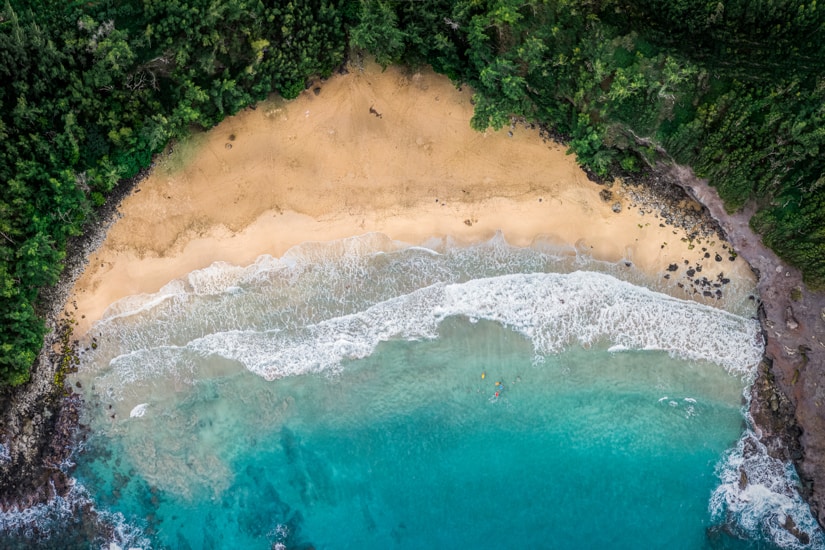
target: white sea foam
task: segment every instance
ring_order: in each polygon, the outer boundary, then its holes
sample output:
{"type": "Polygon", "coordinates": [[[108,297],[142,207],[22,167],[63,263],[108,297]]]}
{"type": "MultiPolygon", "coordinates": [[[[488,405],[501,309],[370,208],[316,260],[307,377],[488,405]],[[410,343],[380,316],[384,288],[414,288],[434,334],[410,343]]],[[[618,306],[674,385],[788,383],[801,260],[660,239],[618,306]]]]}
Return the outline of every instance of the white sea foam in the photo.
{"type": "Polygon", "coordinates": [[[626,347],[622,345],[612,345],[608,350],[608,352],[612,353],[616,353],[625,351],[629,351],[630,350],[626,347]]]}
{"type": "Polygon", "coordinates": [[[104,318],[110,323],[115,320],[122,318],[136,315],[150,311],[159,305],[167,301],[185,293],[186,288],[183,280],[174,280],[163,286],[157,293],[151,294],[139,294],[123,298],[112,304],[104,311],[104,318]]]}
{"type": "MultiPolygon", "coordinates": [[[[129,393],[133,385],[139,382],[145,382],[152,384],[168,385],[170,379],[183,384],[191,383],[199,369],[198,355],[186,347],[163,346],[155,348],[143,349],[114,358],[105,369],[98,372],[95,378],[95,384],[99,391],[108,398],[117,401],[129,393]]],[[[145,395],[139,395],[139,399],[144,399],[145,395]]]]}
{"type": "Polygon", "coordinates": [[[557,352],[574,342],[586,345],[600,343],[632,349],[663,350],[684,358],[715,362],[737,374],[749,374],[761,356],[761,343],[756,322],[696,303],[680,300],[620,281],[608,275],[589,272],[576,272],[569,274],[540,274],[504,276],[490,279],[477,279],[462,285],[449,285],[446,289],[446,302],[441,311],[442,316],[461,315],[496,321],[527,336],[541,354],[557,352]]]}
{"type": "MultiPolygon", "coordinates": [[[[96,509],[89,493],[80,483],[75,482],[65,497],[57,496],[47,502],[23,509],[14,509],[7,512],[0,512],[0,544],[7,536],[14,545],[24,544],[39,548],[52,547],[63,547],[65,534],[68,526],[76,525],[82,516],[87,522],[92,521],[98,526],[96,540],[87,540],[90,548],[93,543],[100,543],[102,548],[107,548],[113,543],[122,548],[137,549],[151,549],[151,543],[140,528],[128,522],[121,513],[113,513],[96,509]],[[111,538],[104,541],[102,537],[103,532],[111,538]],[[95,516],[89,515],[90,510],[95,516]]],[[[90,533],[85,532],[83,536],[88,537],[90,533]]]]}
{"type": "Polygon", "coordinates": [[[130,412],[130,418],[140,418],[144,416],[148,407],[148,403],[141,403],[132,408],[130,412]]]}
{"type": "Polygon", "coordinates": [[[461,284],[437,285],[376,305],[361,313],[327,321],[296,335],[276,334],[233,334],[230,346],[220,334],[198,342],[198,349],[206,353],[216,353],[239,360],[254,372],[268,378],[338,366],[343,359],[365,357],[379,342],[397,338],[412,339],[435,337],[439,323],[447,317],[462,316],[471,320],[482,319],[497,322],[530,338],[538,354],[555,353],[575,343],[586,346],[604,342],[630,349],[663,350],[684,358],[716,362],[735,374],[749,374],[762,355],[757,323],[704,306],[659,295],[601,274],[579,272],[567,275],[553,274],[510,275],[469,281],[461,284]],[[262,344],[266,356],[256,353],[262,344]]]}
{"type": "Polygon", "coordinates": [[[770,457],[765,447],[751,430],[747,430],[734,448],[728,451],[717,467],[717,473],[721,482],[712,495],[709,507],[713,521],[719,525],[724,525],[737,536],[754,540],[770,540],[781,548],[793,549],[812,548],[825,548],[825,538],[807,504],[803,501],[798,492],[799,482],[792,465],[770,457]],[[796,536],[785,525],[789,518],[798,531],[796,536]],[[807,542],[797,537],[800,533],[809,538],[807,542]]]}
{"type": "Polygon", "coordinates": [[[437,284],[380,302],[362,311],[287,330],[237,330],[213,333],[194,339],[182,346],[149,347],[122,355],[112,360],[109,366],[116,378],[106,382],[111,388],[170,372],[195,373],[198,358],[215,355],[239,362],[251,371],[267,379],[339,369],[343,361],[369,356],[380,342],[396,339],[414,340],[436,338],[439,324],[446,318],[458,316],[473,320],[484,319],[502,324],[530,339],[538,354],[552,354],[576,344],[586,347],[597,344],[640,350],[660,350],[685,359],[715,362],[735,375],[750,375],[761,356],[761,341],[757,322],[699,304],[676,299],[625,283],[607,275],[588,272],[567,274],[519,274],[472,280],[456,284],[437,284]]]}
{"type": "MultiPolygon", "coordinates": [[[[263,255],[252,265],[242,268],[219,262],[168,284],[155,294],[129,297],[112,305],[94,329],[104,340],[89,361],[104,364],[121,355],[161,346],[185,347],[194,340],[212,334],[236,332],[293,331],[337,318],[361,313],[373,306],[437,284],[460,284],[473,280],[520,273],[566,273],[583,268],[612,274],[636,284],[655,284],[624,264],[609,264],[566,255],[538,243],[534,247],[522,248],[510,246],[500,234],[486,242],[470,246],[459,246],[449,240],[429,242],[427,247],[405,246],[381,234],[376,233],[330,243],[306,243],[289,250],[281,259],[263,255]]],[[[611,351],[638,349],[616,342],[611,351]]],[[[747,317],[754,311],[743,310],[747,317]]],[[[649,349],[660,349],[654,343],[649,349]]]]}

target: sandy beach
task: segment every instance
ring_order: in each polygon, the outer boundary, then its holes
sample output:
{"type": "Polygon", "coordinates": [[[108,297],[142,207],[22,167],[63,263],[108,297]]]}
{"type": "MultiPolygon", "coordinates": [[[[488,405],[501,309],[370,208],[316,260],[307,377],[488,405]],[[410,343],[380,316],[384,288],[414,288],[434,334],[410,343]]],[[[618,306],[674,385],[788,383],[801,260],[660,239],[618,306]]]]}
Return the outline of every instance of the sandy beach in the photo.
{"type": "MultiPolygon", "coordinates": [[[[720,276],[753,280],[749,267],[742,259],[730,260],[721,240],[691,244],[684,229],[673,227],[654,215],[642,215],[622,185],[612,185],[609,201],[599,195],[606,188],[589,180],[563,146],[542,139],[538,131],[515,125],[497,132],[475,133],[468,124],[472,115],[471,90],[455,88],[449,80],[428,70],[413,71],[372,65],[314,84],[293,102],[271,99],[228,119],[210,131],[193,136],[157,161],[155,169],[120,206],[121,218],[115,222],[74,288],[69,304],[80,336],[118,299],[135,294],[155,292],[170,281],[219,260],[245,266],[264,253],[276,256],[305,241],[328,241],[375,231],[414,245],[432,238],[449,236],[466,243],[488,239],[500,230],[511,245],[530,245],[538,236],[605,261],[630,261],[650,275],[664,274],[673,263],[705,266],[707,279],[720,276]]],[[[673,295],[714,301],[676,286],[674,276],[673,295]]]]}

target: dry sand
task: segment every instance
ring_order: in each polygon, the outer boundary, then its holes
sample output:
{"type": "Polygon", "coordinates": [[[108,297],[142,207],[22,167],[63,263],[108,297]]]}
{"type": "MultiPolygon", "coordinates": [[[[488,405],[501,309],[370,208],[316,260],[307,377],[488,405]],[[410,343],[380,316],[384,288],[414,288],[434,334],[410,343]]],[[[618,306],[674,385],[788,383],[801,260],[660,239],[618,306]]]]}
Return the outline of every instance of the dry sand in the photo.
{"type": "MultiPolygon", "coordinates": [[[[418,245],[432,237],[452,236],[463,243],[489,239],[499,229],[512,245],[529,245],[539,234],[559,244],[568,243],[600,260],[630,260],[649,274],[664,273],[670,262],[705,262],[698,247],[690,251],[684,230],[659,226],[660,220],[640,215],[614,185],[614,198],[607,203],[598,196],[603,187],[589,181],[563,146],[542,140],[537,131],[518,126],[497,132],[476,133],[469,126],[472,111],[470,90],[458,90],[444,77],[427,70],[413,73],[393,66],[384,71],[373,65],[316,84],[291,103],[273,99],[228,119],[208,132],[196,135],[163,160],[122,204],[121,214],[76,285],[70,302],[76,303],[77,333],[83,335],[112,302],[129,295],[154,292],[171,280],[220,260],[244,266],[262,254],[281,255],[290,247],[306,241],[327,241],[370,232],[381,232],[398,240],[418,245]],[[616,214],[611,207],[618,200],[625,206],[616,214]]],[[[749,277],[748,267],[740,260],[724,266],[729,276],[749,277]]],[[[709,251],[722,250],[719,241],[709,251]]]]}

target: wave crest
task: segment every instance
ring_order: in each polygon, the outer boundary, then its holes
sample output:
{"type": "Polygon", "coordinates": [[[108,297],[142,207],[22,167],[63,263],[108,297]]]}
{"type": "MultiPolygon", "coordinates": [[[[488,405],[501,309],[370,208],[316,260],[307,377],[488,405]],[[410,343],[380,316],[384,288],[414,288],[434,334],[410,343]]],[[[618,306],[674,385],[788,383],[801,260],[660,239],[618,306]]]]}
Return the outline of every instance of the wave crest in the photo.
{"type": "Polygon", "coordinates": [[[215,355],[241,363],[249,370],[269,380],[285,376],[341,369],[342,361],[369,356],[380,342],[396,339],[414,340],[436,338],[439,325],[445,318],[459,316],[475,321],[482,319],[499,323],[523,335],[531,341],[538,354],[556,353],[574,344],[612,346],[616,349],[660,350],[685,359],[708,361],[721,365],[732,374],[750,376],[761,356],[762,346],[757,322],[697,303],[671,298],[599,273],[577,272],[569,274],[519,274],[472,280],[462,283],[432,285],[376,304],[362,311],[291,329],[223,331],[205,335],[180,346],[151,347],[119,356],[109,364],[121,380],[108,386],[118,386],[144,378],[140,373],[156,375],[159,371],[151,366],[160,359],[165,372],[173,365],[191,365],[197,357],[215,355]]]}

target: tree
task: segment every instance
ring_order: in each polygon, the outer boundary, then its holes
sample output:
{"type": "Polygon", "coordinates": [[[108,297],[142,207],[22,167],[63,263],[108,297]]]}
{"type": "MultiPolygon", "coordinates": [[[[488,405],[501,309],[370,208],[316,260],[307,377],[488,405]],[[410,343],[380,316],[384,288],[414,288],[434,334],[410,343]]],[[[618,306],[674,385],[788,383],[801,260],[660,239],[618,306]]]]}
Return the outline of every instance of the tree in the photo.
{"type": "Polygon", "coordinates": [[[404,52],[405,40],[405,34],[397,27],[398,19],[393,9],[385,2],[381,0],[363,0],[361,7],[361,12],[358,25],[351,30],[350,39],[352,45],[365,50],[374,55],[377,62],[384,67],[399,60],[404,52]]]}

